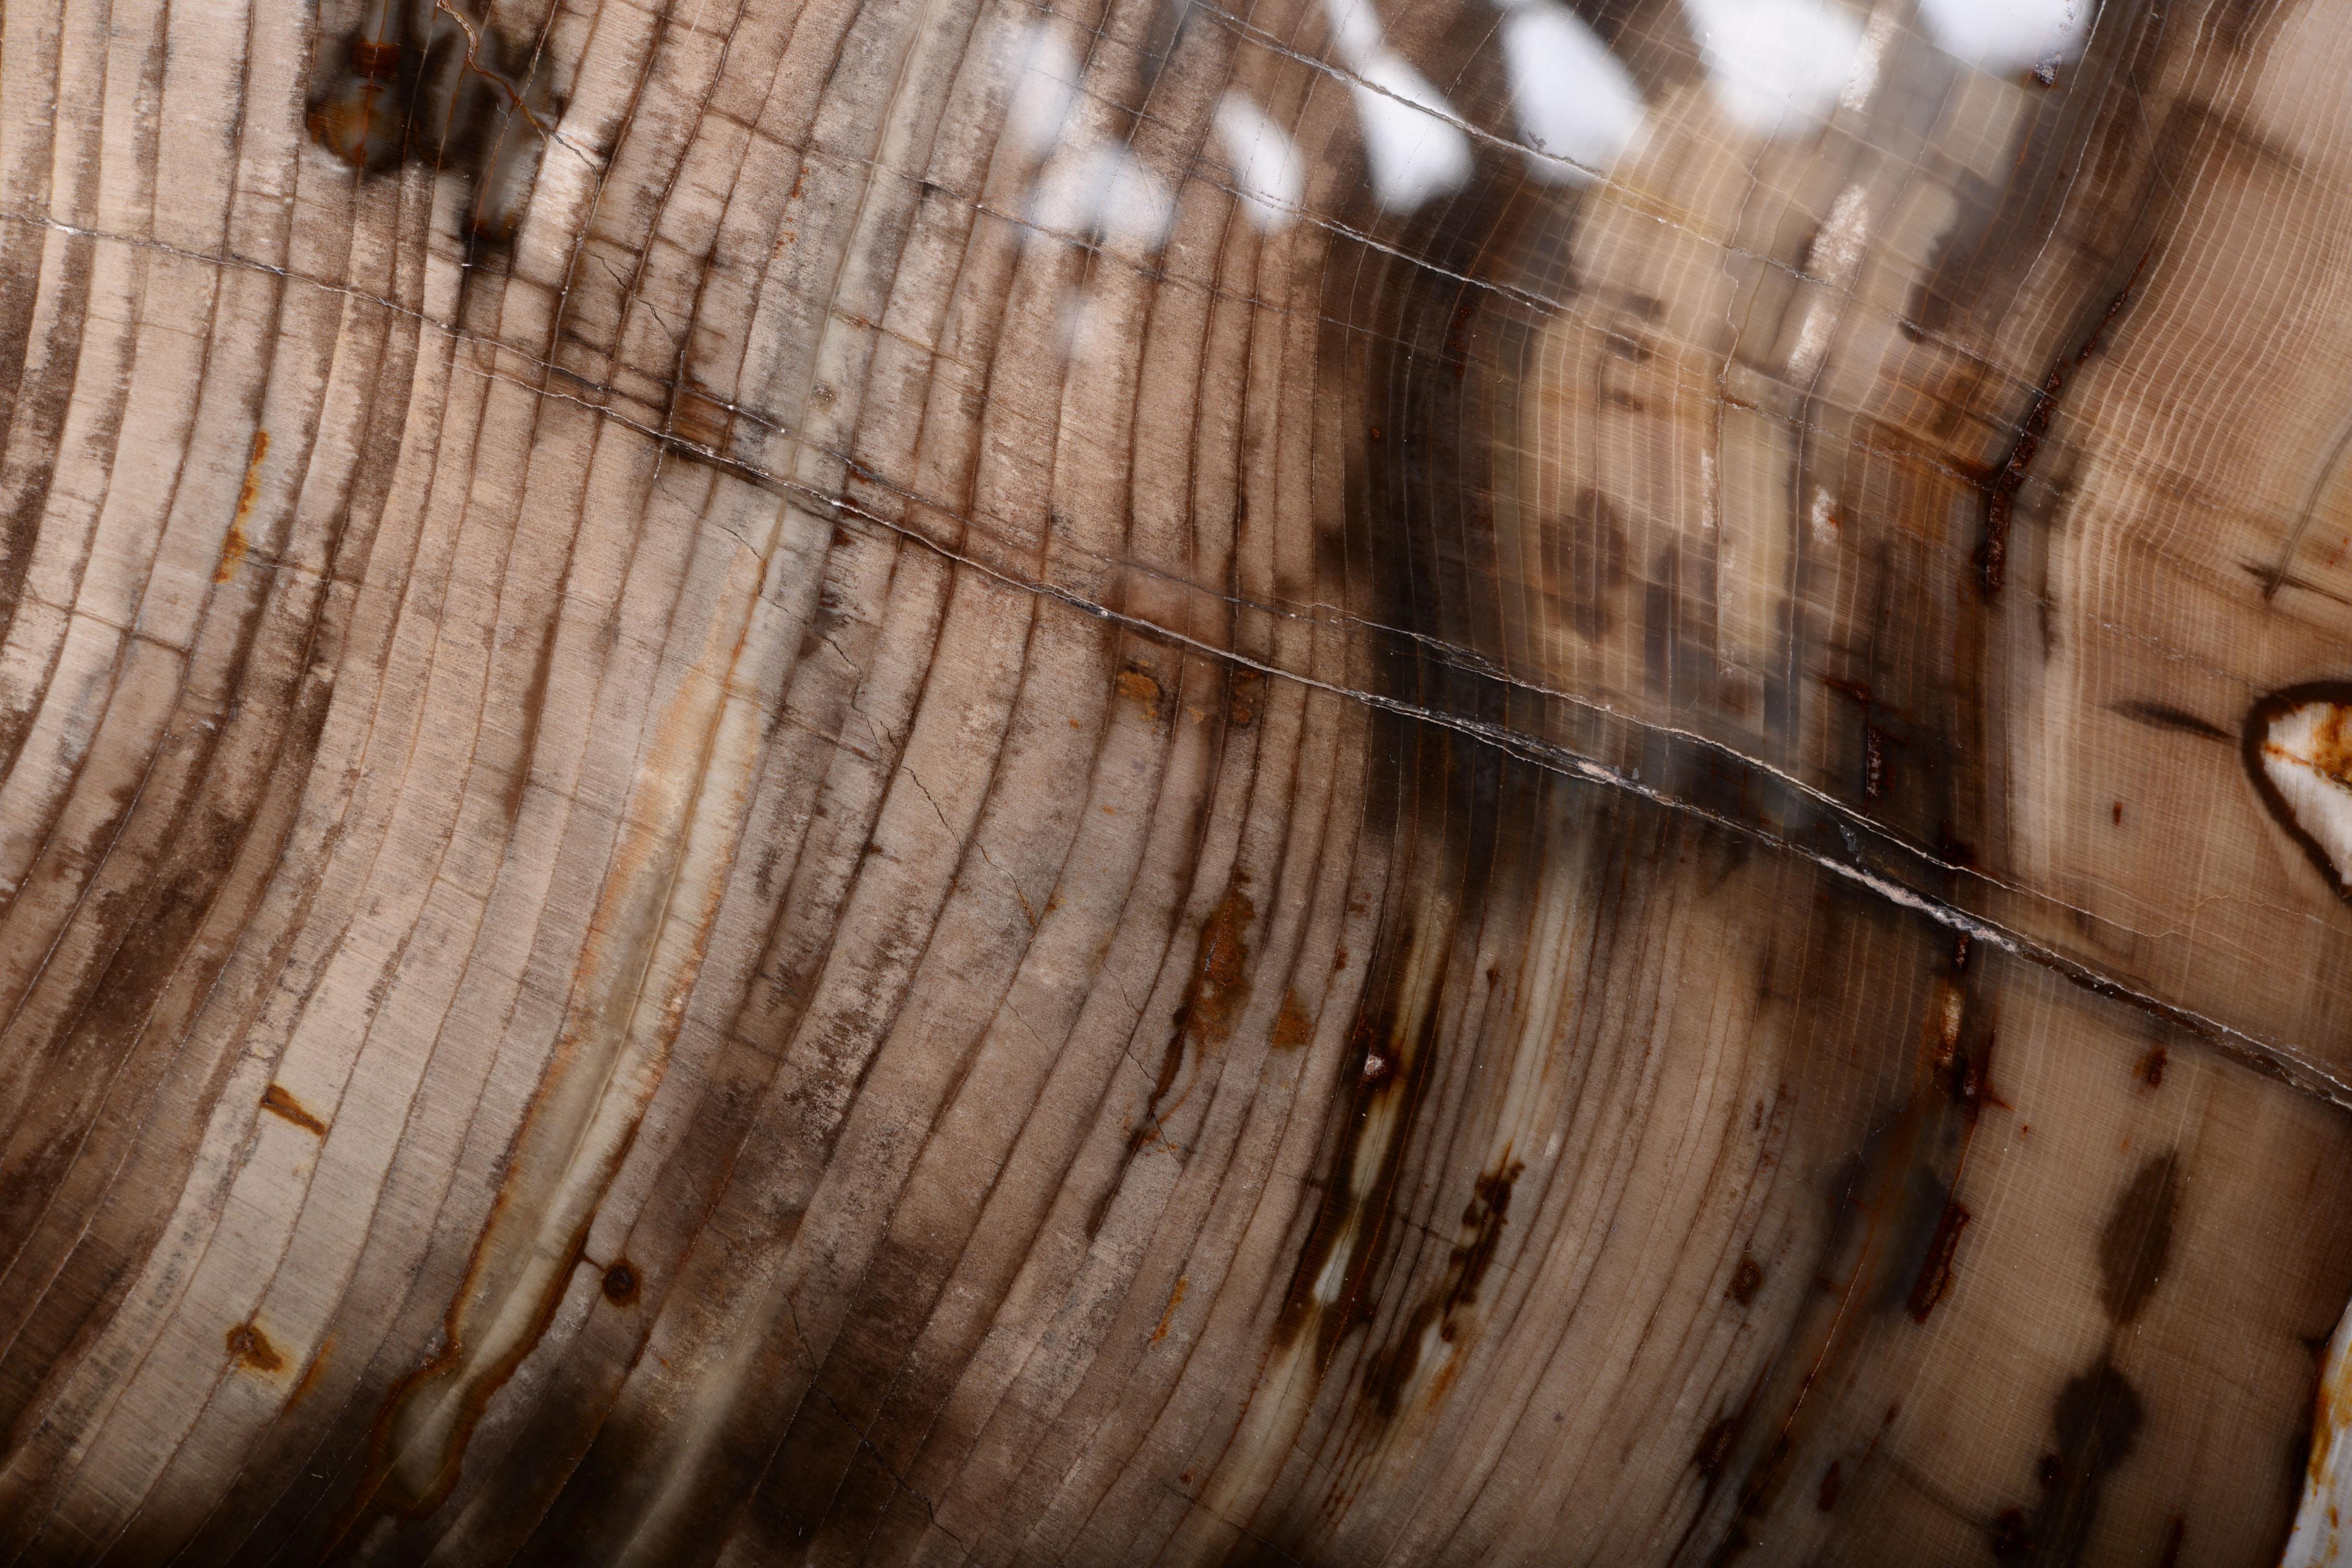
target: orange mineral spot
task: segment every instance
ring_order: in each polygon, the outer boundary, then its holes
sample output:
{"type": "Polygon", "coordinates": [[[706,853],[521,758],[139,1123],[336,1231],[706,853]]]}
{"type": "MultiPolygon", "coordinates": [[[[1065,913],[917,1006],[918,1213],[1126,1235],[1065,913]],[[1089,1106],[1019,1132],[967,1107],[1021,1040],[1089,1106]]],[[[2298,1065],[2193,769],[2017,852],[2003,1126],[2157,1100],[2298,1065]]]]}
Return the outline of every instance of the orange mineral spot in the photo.
{"type": "Polygon", "coordinates": [[[226,536],[213,578],[215,584],[229,582],[250,548],[247,524],[257,497],[258,469],[269,447],[268,431],[257,428],[253,437],[247,468],[233,519],[226,536]]]}
{"type": "Polygon", "coordinates": [[[1118,695],[1135,702],[1148,717],[1157,719],[1161,712],[1162,689],[1154,678],[1142,670],[1131,668],[1119,671],[1115,683],[1118,695]]]}
{"type": "Polygon", "coordinates": [[[323,1137],[327,1131],[327,1124],[304,1108],[296,1098],[280,1085],[273,1082],[265,1090],[260,1101],[261,1108],[315,1135],[323,1137]]]}
{"type": "Polygon", "coordinates": [[[248,1321],[232,1326],[226,1334],[226,1348],[234,1361],[240,1365],[262,1373],[275,1373],[284,1368],[286,1360],[254,1322],[248,1321]]]}

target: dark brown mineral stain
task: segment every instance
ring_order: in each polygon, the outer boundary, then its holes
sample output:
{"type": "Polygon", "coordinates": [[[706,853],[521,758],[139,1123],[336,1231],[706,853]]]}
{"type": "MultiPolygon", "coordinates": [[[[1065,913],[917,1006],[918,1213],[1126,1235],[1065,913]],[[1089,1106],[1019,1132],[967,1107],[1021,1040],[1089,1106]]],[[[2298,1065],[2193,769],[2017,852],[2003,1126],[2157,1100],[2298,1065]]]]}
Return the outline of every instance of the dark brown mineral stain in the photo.
{"type": "Polygon", "coordinates": [[[1743,1253],[1726,1291],[1727,1297],[1744,1308],[1751,1305],[1763,1281],[1763,1269],[1750,1254],[1743,1253]]]}
{"type": "Polygon", "coordinates": [[[2127,700],[2111,704],[2111,710],[2134,721],[2151,727],[2226,742],[2230,737],[2225,729],[2196,715],[2171,705],[2147,700],[2127,700]]]}
{"type": "Polygon", "coordinates": [[[1409,1313],[1389,1345],[1368,1357],[1364,1377],[1366,1394],[1383,1418],[1396,1415],[1403,1392],[1416,1370],[1428,1329],[1436,1324],[1441,1341],[1450,1344],[1457,1340],[1457,1316],[1478,1300],[1478,1291],[1496,1253],[1507,1217],[1513,1186],[1525,1165],[1506,1156],[1496,1169],[1479,1173],[1460,1219],[1465,1237],[1453,1247],[1441,1284],[1409,1313]]]}
{"type": "Polygon", "coordinates": [[[320,53],[305,121],[313,142],[365,174],[384,174],[409,163],[465,173],[473,185],[465,220],[466,233],[501,243],[512,236],[535,181],[545,142],[563,106],[548,83],[551,68],[538,48],[511,40],[499,25],[467,15],[446,0],[389,0],[370,9],[365,24],[320,53]]]}
{"type": "Polygon", "coordinates": [[[1596,490],[1582,489],[1566,516],[1543,521],[1538,530],[1540,585],[1546,596],[1565,608],[1569,622],[1586,642],[1595,642],[1608,636],[1616,622],[1618,593],[1630,582],[1627,533],[1614,505],[1596,490]]]}
{"type": "Polygon", "coordinates": [[[640,1286],[639,1278],[631,1265],[625,1259],[614,1263],[604,1271],[601,1285],[602,1293],[607,1300],[617,1306],[626,1306],[636,1299],[640,1286]]]}
{"type": "Polygon", "coordinates": [[[1675,543],[1670,541],[1654,554],[1643,591],[1643,666],[1646,690],[1654,697],[1672,700],[1676,696],[1674,681],[1676,667],[1678,608],[1683,603],[1681,582],[1681,554],[1675,543]]]}
{"type": "Polygon", "coordinates": [[[1442,1302],[1447,1314],[1474,1302],[1501,1240],[1517,1177],[1524,1171],[1524,1163],[1506,1158],[1495,1170],[1482,1173],[1475,1179],[1473,1197],[1464,1209],[1460,1221],[1470,1238],[1456,1246],[1449,1261],[1449,1284],[1442,1302]]]}
{"type": "Polygon", "coordinates": [[[1717,1480],[1725,1470],[1742,1424],[1742,1417],[1735,1413],[1722,1417],[1710,1426],[1703,1435],[1693,1455],[1692,1465],[1709,1484],[1717,1480]]]}
{"type": "Polygon", "coordinates": [[[2096,325],[2083,342],[2075,356],[2075,363],[2079,365],[2088,361],[2099,348],[2119,317],[2127,307],[2154,248],[2143,252],[2133,271],[2123,286],[2110,300],[2096,325]]]}
{"type": "Polygon", "coordinates": [[[2037,393],[2009,458],[1990,484],[1983,540],[1979,549],[1979,561],[1981,592],[1988,602],[1998,596],[2005,581],[2010,531],[2016,493],[2024,483],[2065,383],[2063,367],[2053,367],[2037,393]]]}
{"type": "MultiPolygon", "coordinates": [[[[1397,861],[1386,892],[1349,900],[1381,914],[1371,949],[1348,966],[1364,976],[1350,1018],[1324,1017],[1320,1031],[1348,1030],[1331,1110],[1336,1132],[1320,1154],[1316,1212],[1296,1250],[1276,1335],[1286,1347],[1307,1333],[1316,1378],[1334,1366],[1339,1339],[1380,1322],[1382,1342],[1365,1351],[1360,1393],[1370,1415],[1406,1396],[1436,1402],[1460,1357],[1458,1342],[1438,1369],[1410,1370],[1413,1343],[1433,1361],[1444,1329],[1465,1341],[1478,1331],[1475,1314],[1439,1324],[1447,1303],[1470,1300],[1504,1215],[1494,1183],[1465,1195],[1480,1217],[1456,1243],[1444,1278],[1416,1287],[1402,1256],[1428,1245],[1399,1184],[1421,1179],[1426,1128],[1420,1097],[1451,1070],[1438,1059],[1467,1005],[1476,1006],[1475,940],[1464,941],[1463,912],[1486,908],[1494,889],[1531,876],[1526,833],[1539,795],[1534,773],[1466,735],[1412,718],[1381,716],[1360,780],[1368,822],[1393,823],[1397,861]]],[[[1496,542],[1487,454],[1498,425],[1495,377],[1465,378],[1466,395],[1423,396],[1425,366],[1448,360],[1448,341],[1475,347],[1484,329],[1476,309],[1465,328],[1460,306],[1490,303],[1479,283],[1509,256],[1496,231],[1507,196],[1501,181],[1395,231],[1396,250],[1377,252],[1370,265],[1391,269],[1397,286],[1370,294],[1351,287],[1327,297],[1338,314],[1367,332],[1362,385],[1381,390],[1338,417],[1366,461],[1347,463],[1345,550],[1317,562],[1336,571],[1316,591],[1369,610],[1372,626],[1393,629],[1363,677],[1370,687],[1413,710],[1509,721],[1509,692],[1459,651],[1481,646],[1496,542]],[[1459,516],[1462,529],[1433,529],[1432,516],[1459,516]]],[[[1541,588],[1572,595],[1576,552],[1592,549],[1606,580],[1606,529],[1580,542],[1559,531],[1558,513],[1541,588]]],[[[1562,624],[1572,619],[1567,603],[1553,602],[1562,624]]]]}
{"type": "Polygon", "coordinates": [[[2089,1370],[2070,1380],[2060,1392],[2053,1409],[2053,1427],[2059,1442],[2059,1461],[2037,1514],[2035,1533],[2044,1545],[2045,1560],[2071,1564],[2078,1560],[2091,1535],[2101,1480],[2127,1458],[2147,1415],[2137,1392],[2105,1354],[2089,1370]]]}
{"type": "Polygon", "coordinates": [[[2158,1568],[2179,1568],[2185,1542],[2186,1528],[2184,1516],[2177,1514],[2170,1520],[2158,1563],[2158,1568]]]}
{"type": "Polygon", "coordinates": [[[2152,249],[2143,253],[2133,272],[2074,352],[2052,365],[2027,412],[2008,458],[1990,481],[1987,500],[1985,531],[1979,558],[1982,595],[1989,601],[1997,597],[2005,579],[2009,533],[2016,495],[2027,479],[2065,388],[2069,372],[2090,359],[2129,301],[2152,249]]]}
{"type": "Polygon", "coordinates": [[[2089,1369],[2068,1381],[2054,1399],[2051,1419],[2057,1451],[2043,1454],[2033,1468],[2042,1500],[2030,1515],[2021,1508],[2005,1509],[1994,1521],[1993,1549],[1996,1558],[2029,1557],[2035,1563],[2070,1567],[2081,1562],[2092,1537],[2103,1479],[2127,1458],[2147,1414],[2139,1394],[2104,1352],[2089,1369]]]}
{"type": "Polygon", "coordinates": [[[2139,1317],[2159,1283],[2168,1257],[2177,1216],[2179,1184],[2177,1156],[2169,1152],[2147,1160],[2116,1202],[2100,1238],[2101,1299],[2111,1320],[2120,1328],[2139,1317]]]}
{"type": "Polygon", "coordinates": [[[273,1373],[282,1370],[285,1365],[284,1356],[275,1349],[258,1327],[250,1321],[233,1326],[226,1333],[226,1349],[236,1364],[259,1372],[273,1373]]]}
{"type": "Polygon", "coordinates": [[[2166,1075],[2169,1055],[2164,1045],[2158,1044],[2150,1047],[2139,1060],[2135,1068],[2135,1076],[2150,1090],[2160,1089],[2166,1075]]]}
{"type": "Polygon", "coordinates": [[[1835,1509],[1842,1492],[1842,1460],[1833,1459],[1823,1472],[1816,1495],[1816,1507],[1820,1511],[1828,1512],[1835,1509]]]}
{"type": "Polygon", "coordinates": [[[724,455],[731,450],[736,419],[735,407],[699,383],[690,379],[675,393],[669,417],[669,435],[708,451],[724,455]]]}
{"type": "Polygon", "coordinates": [[[2021,1509],[2011,1507],[2002,1510],[1994,1517],[1990,1529],[1989,1544],[1995,1560],[2011,1561],[2021,1558],[2031,1552],[2032,1543],[2026,1515],[2021,1509]]]}
{"type": "Polygon", "coordinates": [[[2276,567],[2253,562],[2240,562],[2241,569],[2263,584],[2263,596],[2265,601],[2273,599],[2280,588],[2292,588],[2315,595],[2338,604],[2352,604],[2352,599],[2326,588],[2317,583],[2276,567]]]}
{"type": "Polygon", "coordinates": [[[1973,1217],[1969,1210],[1955,1200],[1948,1203],[1939,1218],[1923,1262],[1912,1286],[1906,1306],[1913,1321],[1925,1324],[1938,1303],[1948,1291],[1953,1279],[1955,1254],[1961,1234],[1973,1217]]]}
{"type": "Polygon", "coordinates": [[[327,1124],[305,1109],[293,1095],[278,1083],[272,1082],[265,1090],[259,1101],[261,1108],[315,1135],[323,1137],[328,1131],[327,1124]]]}
{"type": "MultiPolygon", "coordinates": [[[[527,790],[550,683],[561,616],[551,608],[521,705],[522,723],[512,774],[506,796],[506,816],[510,825],[519,817],[527,790]]],[[[560,584],[556,598],[562,598],[560,584]]]]}
{"type": "Polygon", "coordinates": [[[1990,1079],[1992,1038],[1989,1033],[1979,1040],[1976,1050],[1955,1049],[1948,1059],[1939,1064],[1937,1081],[1953,1105],[1959,1109],[1967,1121],[1972,1125],[1987,1104],[2007,1109],[2010,1105],[1994,1091],[1990,1079]]]}

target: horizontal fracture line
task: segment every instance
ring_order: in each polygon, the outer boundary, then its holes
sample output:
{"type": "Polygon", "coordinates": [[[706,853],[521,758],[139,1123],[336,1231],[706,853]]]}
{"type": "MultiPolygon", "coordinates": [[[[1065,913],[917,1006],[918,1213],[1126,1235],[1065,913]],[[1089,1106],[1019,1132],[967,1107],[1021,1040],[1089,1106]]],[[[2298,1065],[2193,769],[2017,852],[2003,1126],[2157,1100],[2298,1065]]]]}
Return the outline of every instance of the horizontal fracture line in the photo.
{"type": "MultiPolygon", "coordinates": [[[[2028,888],[1947,859],[1923,846],[1913,844],[1803,778],[1698,732],[1632,715],[1601,700],[1535,682],[1500,668],[1476,651],[1429,635],[1392,626],[1331,606],[1327,616],[1308,615],[1219,591],[1131,560],[1081,551],[1104,567],[1137,571],[1231,606],[1334,630],[1361,628],[1407,639],[1448,657],[1447,662],[1506,687],[1572,705],[1652,735],[1681,740],[1756,769],[1790,787],[1880,843],[1954,876],[1966,877],[1990,888],[2050,905],[2137,938],[2151,934],[2042,890],[2028,888]]],[[[836,493],[791,479],[669,431],[647,425],[613,408],[543,387],[535,388],[475,365],[475,374],[579,405],[697,460],[730,470],[757,485],[797,485],[804,494],[853,511],[858,510],[836,493]]],[[[950,517],[968,531],[986,535],[993,531],[950,502],[897,482],[849,455],[779,426],[776,434],[839,462],[857,476],[907,500],[950,517]]],[[[1092,610],[1094,602],[1073,595],[1068,602],[1092,610]]]]}
{"type": "MultiPolygon", "coordinates": [[[[1753,825],[1739,822],[1643,784],[1600,762],[1509,729],[1290,671],[1102,605],[1058,585],[1009,573],[955,550],[921,531],[858,506],[847,497],[772,473],[630,416],[610,406],[476,366],[475,373],[539,395],[561,398],[761,488],[783,491],[866,520],[992,578],[1162,640],[1402,716],[1450,728],[1557,772],[1614,785],[1792,853],[1956,930],[1980,938],[2105,994],[2126,999],[2213,1039],[2219,1048],[2282,1073],[2298,1087],[2352,1109],[2352,1085],[2297,1052],[2125,984],[2000,925],[1864,869],[1814,853],[1753,825]]],[[[1474,651],[1350,616],[1354,624],[1428,642],[1476,661],[1482,674],[1519,689],[1578,704],[1651,732],[1692,742],[1748,764],[1797,789],[1851,826],[1942,869],[2093,918],[2116,930],[2133,929],[2053,897],[1948,862],[1902,840],[1814,786],[1720,742],[1497,672],[1474,651]]],[[[371,302],[462,340],[508,352],[541,369],[612,396],[620,393],[571,370],[380,296],[250,258],[207,255],[162,241],[89,229],[42,216],[0,211],[0,217],[79,237],[143,247],[191,260],[251,269],[371,302]]],[[[842,463],[860,478],[973,527],[955,507],[900,486],[857,461],[739,405],[711,401],[842,463]]]]}
{"type": "MultiPolygon", "coordinates": [[[[1548,687],[1500,670],[1476,651],[1423,633],[1395,627],[1332,605],[1324,616],[1309,615],[1211,588],[1141,562],[1086,551],[1098,564],[1139,572],[1241,608],[1314,625],[1353,626],[1407,639],[1447,656],[1448,661],[1508,687],[1569,703],[1650,732],[1682,739],[1768,773],[1832,811],[1864,832],[1948,873],[2065,910],[2137,937],[2148,934],[2043,891],[2021,887],[1983,872],[1948,861],[1922,847],[1905,841],[1815,786],[1723,743],[1688,731],[1626,714],[1602,701],[1548,687]]],[[[85,228],[48,217],[0,211],[0,216],[79,237],[147,248],[213,266],[232,266],[304,284],[373,305],[429,326],[456,341],[509,353],[549,375],[559,377],[606,398],[630,396],[615,386],[508,342],[438,319],[384,297],[248,258],[215,256],[157,240],[85,228]]],[[[990,529],[947,500],[920,493],[873,471],[850,454],[807,437],[763,411],[704,394],[705,400],[768,432],[824,455],[910,501],[955,518],[963,527],[985,533],[990,529]]],[[[476,373],[541,396],[557,396],[709,460],[734,464],[744,475],[772,481],[772,472],[718,454],[671,431],[649,426],[605,404],[571,395],[476,366],[476,373]]],[[[1857,439],[1798,419],[1781,423],[1854,447],[1857,439]]],[[[1232,296],[1287,317],[1288,310],[1252,296],[1232,296]]],[[[2126,633],[2174,657],[2185,657],[2147,634],[2126,633]]],[[[1966,484],[1977,481],[1940,463],[1937,468],[1966,484]]],[[[2244,682],[2229,671],[2212,671],[2223,677],[2244,682]]],[[[1224,292],[1210,286],[1210,294],[1222,297],[1224,292]]],[[[1349,326],[1318,315],[1330,325],[1349,326]]],[[[975,209],[1002,216],[975,203],[975,209]]]]}
{"type": "MultiPolygon", "coordinates": [[[[666,446],[770,490],[827,507],[881,527],[991,579],[1153,638],[1390,713],[1449,729],[1558,773],[1622,790],[1658,805],[1685,812],[1804,860],[1950,929],[2041,965],[2089,990],[2137,1005],[2206,1040],[2218,1049],[2318,1098],[2352,1110],[2352,1085],[2305,1055],[2117,980],[2023,934],[1864,867],[1821,855],[1757,825],[1732,818],[1649,785],[1592,758],[1508,728],[1300,673],[1104,605],[1058,584],[1021,575],[970,555],[915,528],[858,505],[846,497],[762,470],[647,426],[633,426],[666,446]]],[[[1841,817],[1885,838],[1885,831],[1829,796],[1816,796],[1841,817]]]]}

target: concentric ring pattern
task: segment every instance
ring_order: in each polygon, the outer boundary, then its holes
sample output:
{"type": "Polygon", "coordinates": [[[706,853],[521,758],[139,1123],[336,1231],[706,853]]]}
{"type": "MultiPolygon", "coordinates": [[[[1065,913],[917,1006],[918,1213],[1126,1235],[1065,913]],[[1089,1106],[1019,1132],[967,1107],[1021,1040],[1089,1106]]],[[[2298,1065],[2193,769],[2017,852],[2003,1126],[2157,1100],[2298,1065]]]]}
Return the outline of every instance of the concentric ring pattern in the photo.
{"type": "Polygon", "coordinates": [[[2352,1288],[2352,766],[2336,750],[2352,601],[2344,364],[2352,357],[2352,31],[2324,4],[1785,0],[1118,0],[1097,6],[965,0],[7,0],[0,55],[0,1554],[23,1563],[2251,1563],[2273,1560],[2333,1434],[2309,1430],[2323,1349],[2352,1288]]]}

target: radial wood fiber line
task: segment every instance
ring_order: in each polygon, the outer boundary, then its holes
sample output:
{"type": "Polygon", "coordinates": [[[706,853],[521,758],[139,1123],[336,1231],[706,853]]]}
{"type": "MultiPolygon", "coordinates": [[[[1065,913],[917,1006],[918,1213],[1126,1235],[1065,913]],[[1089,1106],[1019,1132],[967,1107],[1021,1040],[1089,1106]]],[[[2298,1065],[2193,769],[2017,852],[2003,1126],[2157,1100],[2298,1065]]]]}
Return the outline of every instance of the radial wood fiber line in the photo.
{"type": "Polygon", "coordinates": [[[0,1563],[31,1564],[1424,1565],[2308,1564],[2338,1560],[2352,1388],[2352,21],[2321,0],[10,0],[0,30],[0,1563]]]}

